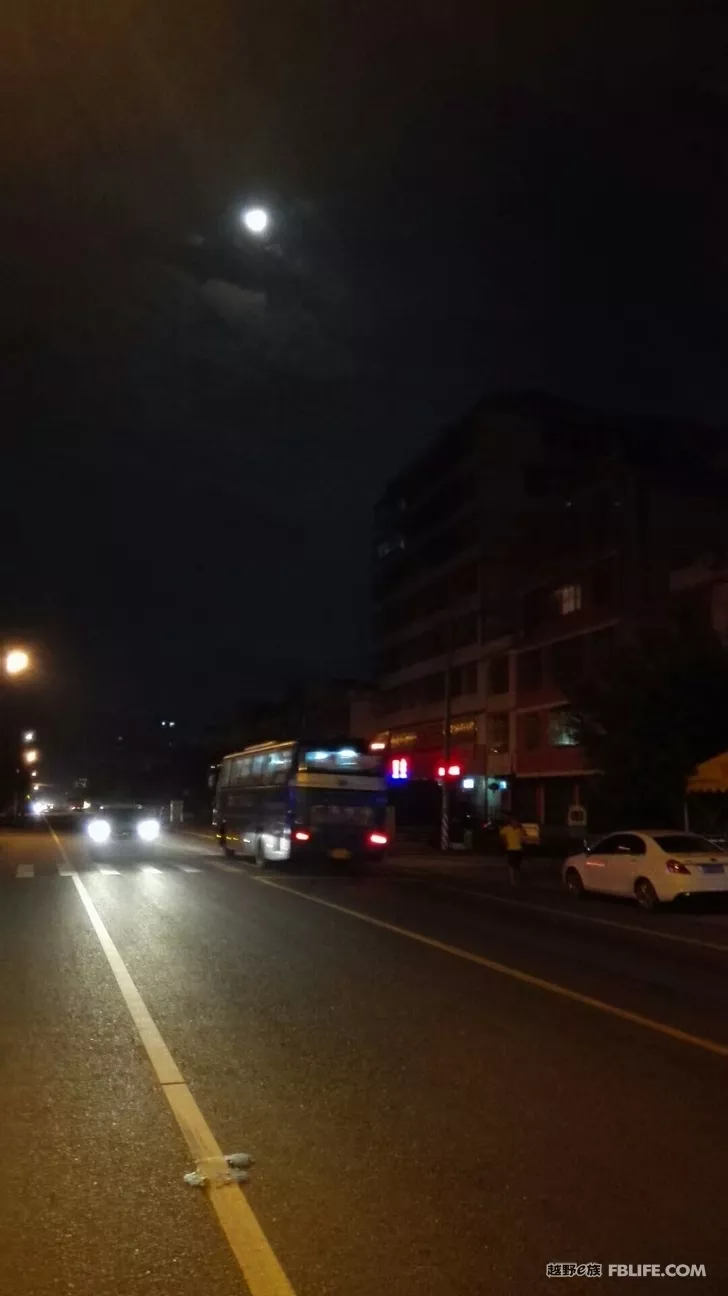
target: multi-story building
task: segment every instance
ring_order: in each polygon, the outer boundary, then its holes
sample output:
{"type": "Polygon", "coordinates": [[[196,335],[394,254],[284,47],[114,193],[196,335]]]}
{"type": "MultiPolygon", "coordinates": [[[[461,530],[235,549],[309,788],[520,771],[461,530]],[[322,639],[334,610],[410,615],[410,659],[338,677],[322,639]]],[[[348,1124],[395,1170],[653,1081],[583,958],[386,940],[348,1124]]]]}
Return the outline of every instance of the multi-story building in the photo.
{"type": "Polygon", "coordinates": [[[371,735],[386,744],[397,773],[432,780],[443,763],[458,765],[481,810],[488,813],[510,806],[523,818],[563,826],[569,806],[586,800],[591,771],[569,713],[569,695],[585,672],[608,659],[616,634],[659,613],[670,593],[670,573],[693,559],[717,533],[721,477],[709,439],[665,425],[615,422],[544,397],[513,396],[484,401],[462,421],[447,430],[390,485],[376,508],[374,568],[376,708],[371,735]]]}

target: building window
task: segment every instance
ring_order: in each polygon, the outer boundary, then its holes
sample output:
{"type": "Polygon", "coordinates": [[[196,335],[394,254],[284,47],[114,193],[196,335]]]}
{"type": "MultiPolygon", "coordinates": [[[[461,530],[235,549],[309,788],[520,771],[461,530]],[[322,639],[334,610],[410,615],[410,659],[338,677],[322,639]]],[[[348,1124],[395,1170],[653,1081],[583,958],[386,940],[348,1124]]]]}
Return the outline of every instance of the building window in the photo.
{"type": "Polygon", "coordinates": [[[584,671],[584,651],[585,639],[583,635],[559,641],[549,647],[550,671],[554,683],[564,692],[568,695],[568,690],[582,678],[584,671]]]}
{"type": "Polygon", "coordinates": [[[550,711],[548,719],[548,741],[550,746],[575,746],[579,744],[578,722],[571,712],[565,708],[558,708],[550,711]]]}
{"type": "Polygon", "coordinates": [[[444,700],[445,692],[445,675],[443,671],[425,678],[424,683],[424,700],[429,703],[439,702],[444,700]]]}
{"type": "Polygon", "coordinates": [[[405,542],[403,538],[398,538],[382,540],[376,547],[376,554],[379,559],[383,559],[393,552],[403,550],[405,546],[405,542]]]}
{"type": "Polygon", "coordinates": [[[535,712],[527,714],[523,718],[523,731],[524,745],[526,750],[531,751],[537,750],[541,744],[541,725],[539,712],[535,712]]]}
{"type": "Polygon", "coordinates": [[[590,671],[602,672],[609,663],[610,658],[616,647],[616,633],[614,627],[608,627],[590,634],[588,641],[588,665],[590,671]]]}
{"type": "Polygon", "coordinates": [[[549,593],[547,587],[540,587],[525,594],[523,600],[523,619],[524,629],[527,634],[532,633],[549,620],[549,593]]]}
{"type": "Polygon", "coordinates": [[[594,606],[600,608],[609,607],[613,604],[616,590],[616,576],[615,563],[613,559],[609,559],[597,564],[592,572],[591,581],[591,595],[594,606]]]}
{"type": "Polygon", "coordinates": [[[478,681],[478,673],[477,662],[473,661],[464,665],[461,669],[462,671],[462,690],[465,695],[477,693],[478,681]]]}
{"type": "Polygon", "coordinates": [[[554,591],[554,597],[559,615],[568,615],[580,610],[582,606],[582,589],[581,585],[575,584],[560,587],[554,591]]]}
{"type": "Polygon", "coordinates": [[[543,673],[541,649],[535,649],[524,653],[518,657],[518,668],[517,673],[519,691],[530,692],[538,689],[542,686],[543,673]]]}
{"type": "Polygon", "coordinates": [[[487,719],[486,739],[488,749],[493,752],[506,752],[509,748],[509,715],[506,711],[489,715],[487,719]]]}
{"type": "Polygon", "coordinates": [[[508,692],[510,687],[509,674],[509,657],[505,654],[491,658],[488,665],[488,673],[489,693],[494,694],[503,694],[508,692]]]}
{"type": "Polygon", "coordinates": [[[401,685],[399,689],[400,701],[401,709],[407,709],[415,707],[419,704],[422,680],[414,680],[401,685]]]}
{"type": "Polygon", "coordinates": [[[478,620],[476,612],[472,612],[454,620],[451,627],[451,641],[453,649],[463,647],[478,641],[478,620]]]}

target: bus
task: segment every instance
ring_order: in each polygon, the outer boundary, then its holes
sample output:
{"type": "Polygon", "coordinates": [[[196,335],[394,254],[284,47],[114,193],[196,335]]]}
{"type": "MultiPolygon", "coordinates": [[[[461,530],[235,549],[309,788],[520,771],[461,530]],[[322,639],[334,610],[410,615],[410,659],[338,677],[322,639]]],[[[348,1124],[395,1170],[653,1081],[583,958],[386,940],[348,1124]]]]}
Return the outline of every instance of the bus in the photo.
{"type": "Polygon", "coordinates": [[[386,828],[387,794],[380,756],[359,740],[346,739],[338,743],[295,740],[257,744],[224,757],[219,767],[212,822],[224,854],[251,857],[259,868],[285,862],[297,863],[319,856],[339,860],[382,860],[389,842],[386,828]]]}

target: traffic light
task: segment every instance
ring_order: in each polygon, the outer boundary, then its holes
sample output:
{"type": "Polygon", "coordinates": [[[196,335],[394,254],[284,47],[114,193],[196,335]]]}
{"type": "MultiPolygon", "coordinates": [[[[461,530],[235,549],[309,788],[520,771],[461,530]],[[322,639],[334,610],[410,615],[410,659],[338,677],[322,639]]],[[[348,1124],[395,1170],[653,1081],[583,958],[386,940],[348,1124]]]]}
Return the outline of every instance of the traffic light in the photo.
{"type": "Polygon", "coordinates": [[[451,779],[459,778],[461,774],[461,766],[458,764],[452,764],[446,765],[442,764],[437,767],[437,778],[442,779],[446,778],[451,779]]]}

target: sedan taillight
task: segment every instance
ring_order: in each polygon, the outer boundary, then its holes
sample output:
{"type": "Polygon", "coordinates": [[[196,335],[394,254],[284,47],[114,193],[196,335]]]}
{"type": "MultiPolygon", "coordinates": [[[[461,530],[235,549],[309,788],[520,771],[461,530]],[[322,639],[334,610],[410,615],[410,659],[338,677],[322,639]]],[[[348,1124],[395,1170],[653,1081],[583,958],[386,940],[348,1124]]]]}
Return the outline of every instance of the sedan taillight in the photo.
{"type": "Polygon", "coordinates": [[[687,865],[680,861],[675,859],[669,859],[666,864],[667,871],[674,874],[690,875],[690,870],[687,865]]]}

